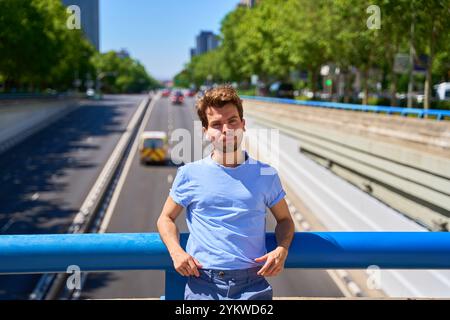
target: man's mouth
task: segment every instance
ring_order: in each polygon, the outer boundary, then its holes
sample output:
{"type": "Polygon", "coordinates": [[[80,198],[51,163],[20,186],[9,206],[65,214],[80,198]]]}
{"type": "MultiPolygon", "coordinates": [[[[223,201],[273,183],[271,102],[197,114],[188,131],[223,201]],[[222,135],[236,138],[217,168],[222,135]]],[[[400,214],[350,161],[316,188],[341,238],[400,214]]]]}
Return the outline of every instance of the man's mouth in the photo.
{"type": "Polygon", "coordinates": [[[229,136],[231,137],[226,137],[221,140],[224,142],[232,142],[236,140],[238,138],[234,136],[229,136]]]}

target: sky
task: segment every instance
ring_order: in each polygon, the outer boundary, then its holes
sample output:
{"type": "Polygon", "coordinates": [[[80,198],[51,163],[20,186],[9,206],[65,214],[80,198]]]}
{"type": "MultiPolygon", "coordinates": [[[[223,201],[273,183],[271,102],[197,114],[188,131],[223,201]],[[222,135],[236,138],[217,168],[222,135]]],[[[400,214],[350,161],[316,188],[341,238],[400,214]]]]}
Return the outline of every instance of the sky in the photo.
{"type": "Polygon", "coordinates": [[[239,2],[238,0],[100,0],[100,51],[119,50],[123,48],[127,50],[133,58],[138,59],[152,76],[159,80],[168,80],[177,74],[190,59],[190,48],[195,47],[195,37],[203,30],[219,33],[221,21],[227,13],[233,10],[239,2]]]}

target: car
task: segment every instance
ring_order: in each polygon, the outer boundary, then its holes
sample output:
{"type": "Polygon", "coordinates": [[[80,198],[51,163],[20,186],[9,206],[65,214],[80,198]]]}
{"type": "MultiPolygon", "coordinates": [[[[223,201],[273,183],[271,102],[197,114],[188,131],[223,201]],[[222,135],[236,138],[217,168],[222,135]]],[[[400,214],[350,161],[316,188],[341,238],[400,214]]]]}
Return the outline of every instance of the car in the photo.
{"type": "Polygon", "coordinates": [[[139,148],[140,160],[141,164],[154,163],[165,163],[169,160],[168,141],[166,132],[162,131],[145,131],[140,135],[139,148]]]}
{"type": "Polygon", "coordinates": [[[294,88],[293,84],[289,83],[279,82],[275,82],[270,86],[269,90],[269,94],[274,97],[281,98],[295,99],[294,98],[294,88]]]}
{"type": "Polygon", "coordinates": [[[190,90],[188,90],[186,94],[186,96],[190,97],[194,97],[196,95],[197,91],[192,89],[190,90]]]}
{"type": "Polygon", "coordinates": [[[175,91],[171,96],[171,100],[172,104],[183,104],[184,100],[184,96],[182,92],[180,91],[175,91]]]}
{"type": "Polygon", "coordinates": [[[450,82],[443,82],[439,84],[434,86],[438,99],[443,101],[444,100],[450,100],[450,82]]]}
{"type": "Polygon", "coordinates": [[[171,93],[171,90],[169,89],[164,89],[162,92],[162,97],[169,97],[171,93]]]}
{"type": "Polygon", "coordinates": [[[90,88],[86,90],[86,96],[90,98],[95,96],[95,90],[91,88],[90,88]]]}

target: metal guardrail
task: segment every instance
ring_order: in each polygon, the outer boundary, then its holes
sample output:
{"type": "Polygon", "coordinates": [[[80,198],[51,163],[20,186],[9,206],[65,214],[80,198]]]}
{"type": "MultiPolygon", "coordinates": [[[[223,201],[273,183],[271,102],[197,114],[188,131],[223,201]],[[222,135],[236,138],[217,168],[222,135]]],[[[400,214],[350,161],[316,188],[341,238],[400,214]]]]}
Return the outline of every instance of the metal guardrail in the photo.
{"type": "MultiPolygon", "coordinates": [[[[49,235],[0,235],[0,274],[51,273],[65,273],[69,266],[78,266],[82,272],[116,271],[121,270],[165,270],[165,300],[182,300],[187,278],[180,275],[174,270],[172,262],[167,250],[158,233],[144,233],[126,234],[110,233],[108,234],[71,234],[49,235]]],[[[373,265],[383,269],[450,269],[450,233],[444,232],[297,232],[293,239],[285,265],[285,268],[355,269],[363,269],[373,265]]],[[[267,251],[273,250],[276,246],[275,233],[267,233],[266,238],[267,251]]],[[[189,234],[183,232],[180,236],[180,244],[185,247],[189,234]]]]}
{"type": "Polygon", "coordinates": [[[402,116],[415,115],[419,118],[423,118],[426,116],[431,116],[436,117],[436,120],[442,120],[446,117],[450,117],[450,110],[438,109],[403,108],[401,107],[379,106],[344,103],[313,101],[280,98],[253,96],[243,96],[240,98],[246,99],[257,100],[274,103],[279,103],[300,105],[327,108],[356,111],[380,113],[385,113],[389,115],[394,114],[399,114],[402,116]]]}

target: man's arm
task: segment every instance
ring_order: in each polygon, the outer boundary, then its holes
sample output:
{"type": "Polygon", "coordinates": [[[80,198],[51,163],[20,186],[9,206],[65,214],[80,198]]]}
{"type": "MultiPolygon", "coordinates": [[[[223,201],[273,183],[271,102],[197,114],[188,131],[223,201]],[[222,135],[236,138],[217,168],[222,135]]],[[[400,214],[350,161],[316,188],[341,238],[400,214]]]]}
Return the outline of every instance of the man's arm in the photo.
{"type": "Polygon", "coordinates": [[[277,242],[277,248],[263,256],[255,259],[256,262],[260,262],[266,260],[266,262],[262,268],[258,272],[259,275],[266,276],[276,276],[283,270],[285,261],[288,254],[288,250],[293,238],[295,230],[295,226],[291,216],[285,199],[284,198],[270,208],[271,211],[277,221],[277,225],[275,229],[275,233],[277,242]]]}
{"type": "Polygon", "coordinates": [[[197,268],[202,268],[201,264],[193,257],[184,251],[179,242],[179,234],[178,229],[175,223],[176,219],[182,211],[183,207],[175,202],[170,196],[168,196],[157,222],[157,227],[160,234],[161,238],[165,244],[174,263],[174,267],[181,275],[186,276],[194,275],[198,277],[199,273],[197,268]]]}

